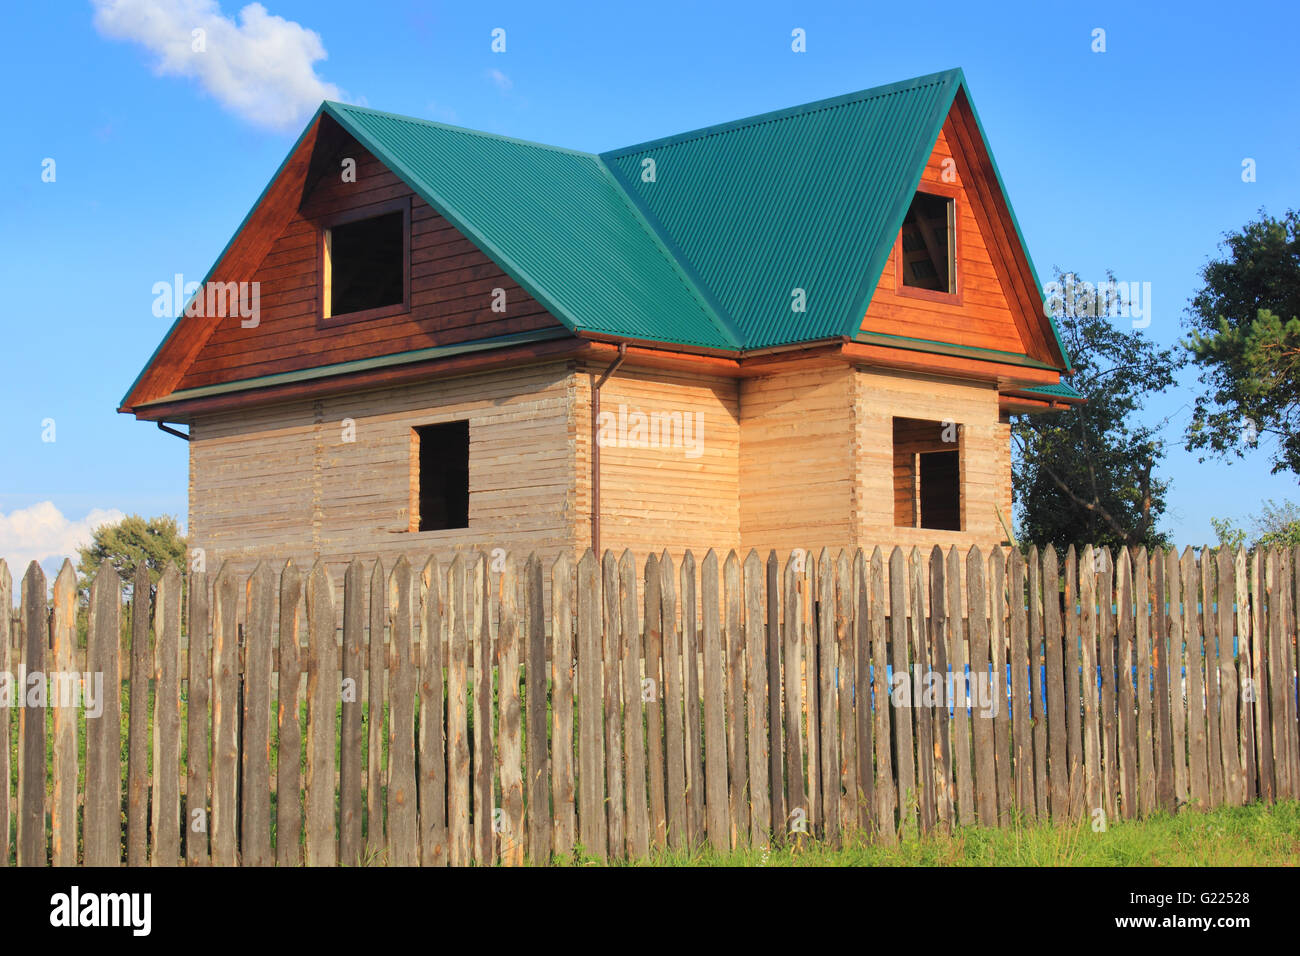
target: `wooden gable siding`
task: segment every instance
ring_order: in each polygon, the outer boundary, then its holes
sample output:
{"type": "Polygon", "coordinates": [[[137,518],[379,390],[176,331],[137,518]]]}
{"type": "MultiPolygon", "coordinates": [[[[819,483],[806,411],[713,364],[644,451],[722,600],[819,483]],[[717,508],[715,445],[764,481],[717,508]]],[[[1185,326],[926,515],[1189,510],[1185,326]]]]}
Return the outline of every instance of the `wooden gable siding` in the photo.
{"type": "Polygon", "coordinates": [[[989,191],[986,183],[974,184],[985,177],[975,161],[965,153],[958,128],[959,118],[955,111],[946,121],[922,175],[921,192],[929,185],[956,190],[956,242],[958,297],[952,302],[911,296],[898,291],[898,242],[889,256],[861,326],[866,331],[1029,355],[1044,360],[1050,359],[1041,329],[1042,317],[1026,318],[1020,300],[1008,295],[1009,268],[995,236],[990,236],[989,191]]]}
{"type": "Polygon", "coordinates": [[[560,327],[560,323],[477,247],[368,152],[355,143],[343,153],[357,159],[357,182],[344,184],[337,172],[326,175],[310,190],[303,204],[281,231],[251,279],[260,282],[260,324],[254,328],[243,328],[238,315],[216,320],[210,336],[177,386],[179,390],[520,332],[560,327]],[[411,201],[410,313],[318,329],[320,272],[318,218],[347,210],[362,210],[401,197],[411,201]],[[506,290],[506,313],[492,312],[493,289],[506,290]]]}

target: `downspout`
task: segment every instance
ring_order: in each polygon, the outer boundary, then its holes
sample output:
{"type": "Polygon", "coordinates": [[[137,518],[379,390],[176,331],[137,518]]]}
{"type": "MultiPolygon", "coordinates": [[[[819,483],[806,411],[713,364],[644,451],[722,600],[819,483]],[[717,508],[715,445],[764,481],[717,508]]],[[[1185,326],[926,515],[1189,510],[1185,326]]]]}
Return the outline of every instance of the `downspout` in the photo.
{"type": "Polygon", "coordinates": [[[598,440],[598,420],[600,412],[600,390],[603,385],[625,360],[627,349],[627,343],[619,343],[618,356],[598,379],[595,373],[590,373],[592,382],[591,415],[591,473],[592,495],[591,526],[592,550],[599,561],[600,551],[600,446],[598,440]]]}
{"type": "Polygon", "coordinates": [[[167,433],[183,439],[187,441],[191,440],[190,435],[167,425],[163,421],[158,421],[157,426],[160,430],[167,433]]]}

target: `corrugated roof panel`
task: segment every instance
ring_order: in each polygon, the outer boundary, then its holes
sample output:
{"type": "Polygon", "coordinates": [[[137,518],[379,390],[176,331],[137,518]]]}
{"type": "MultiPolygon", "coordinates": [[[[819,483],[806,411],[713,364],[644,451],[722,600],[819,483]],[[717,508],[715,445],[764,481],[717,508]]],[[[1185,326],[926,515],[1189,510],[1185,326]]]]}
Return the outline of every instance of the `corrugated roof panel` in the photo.
{"type": "Polygon", "coordinates": [[[849,334],[857,327],[961,80],[961,71],[954,70],[601,154],[622,182],[723,315],[721,320],[735,325],[747,349],[849,334]],[[641,181],[642,161],[648,157],[655,159],[656,181],[641,181]],[[794,289],[805,290],[806,312],[793,311],[794,289]]]}
{"type": "Polygon", "coordinates": [[[575,327],[633,338],[732,349],[740,344],[726,329],[597,156],[330,102],[326,110],[435,208],[459,228],[560,319],[575,327]]]}

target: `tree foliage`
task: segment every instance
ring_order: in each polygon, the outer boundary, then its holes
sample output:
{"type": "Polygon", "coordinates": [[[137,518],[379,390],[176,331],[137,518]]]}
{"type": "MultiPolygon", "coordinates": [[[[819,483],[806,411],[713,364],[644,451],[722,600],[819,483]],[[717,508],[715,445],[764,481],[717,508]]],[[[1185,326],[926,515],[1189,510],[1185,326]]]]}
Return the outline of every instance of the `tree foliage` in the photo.
{"type": "MultiPolygon", "coordinates": [[[[1155,472],[1166,452],[1160,433],[1165,423],[1145,424],[1138,420],[1148,397],[1170,388],[1183,359],[1176,349],[1159,347],[1136,328],[1124,328],[1108,313],[1066,302],[1056,316],[1062,339],[1076,370],[1069,383],[1085,396],[1086,403],[1058,412],[1016,416],[1013,421],[1014,480],[1021,537],[1028,542],[1053,545],[1156,546],[1167,542],[1157,528],[1170,483],[1155,472]]],[[[1064,286],[1069,275],[1057,271],[1057,282],[1064,286]]]]}
{"type": "Polygon", "coordinates": [[[1211,518],[1211,524],[1219,538],[1219,544],[1230,548],[1247,547],[1252,551],[1257,548],[1274,546],[1290,548],[1300,545],[1300,506],[1290,501],[1285,501],[1280,505],[1270,499],[1263,502],[1260,513],[1250,517],[1249,529],[1240,528],[1227,519],[1211,518]]]}
{"type": "Polygon", "coordinates": [[[105,561],[114,567],[125,585],[129,585],[137,567],[143,564],[149,571],[151,584],[156,584],[167,564],[172,561],[184,568],[187,545],[186,539],[181,535],[177,521],[172,516],[159,516],[146,519],[138,515],[129,515],[117,523],[101,525],[93,531],[91,543],[79,551],[78,573],[82,590],[88,589],[95,574],[105,561]]]}
{"type": "Polygon", "coordinates": [[[1187,449],[1224,457],[1244,457],[1265,435],[1273,438],[1272,471],[1300,472],[1300,213],[1290,210],[1277,220],[1261,211],[1260,218],[1224,238],[1228,256],[1209,262],[1202,271],[1203,287],[1193,298],[1183,324],[1191,329],[1185,346],[1198,368],[1207,392],[1197,398],[1186,436],[1187,449]]]}

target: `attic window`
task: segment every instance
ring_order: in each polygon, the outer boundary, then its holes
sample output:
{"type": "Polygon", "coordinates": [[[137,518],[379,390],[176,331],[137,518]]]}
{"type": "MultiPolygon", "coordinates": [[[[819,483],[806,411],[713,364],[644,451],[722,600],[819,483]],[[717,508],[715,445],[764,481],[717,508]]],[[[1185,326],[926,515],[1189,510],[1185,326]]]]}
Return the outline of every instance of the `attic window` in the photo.
{"type": "Polygon", "coordinates": [[[939,530],[962,531],[961,460],[962,426],[950,421],[940,422],[903,418],[893,418],[893,471],[895,526],[939,530]]]}
{"type": "Polygon", "coordinates": [[[956,293],[955,230],[955,198],[917,191],[906,214],[900,234],[899,262],[901,274],[901,287],[948,295],[956,293]]]}
{"type": "Polygon", "coordinates": [[[369,319],[406,312],[409,308],[409,200],[403,200],[346,212],[322,221],[321,272],[321,320],[326,325],[369,319]]]}
{"type": "Polygon", "coordinates": [[[469,428],[467,420],[415,427],[412,434],[411,531],[428,531],[469,528],[469,428]]]}

